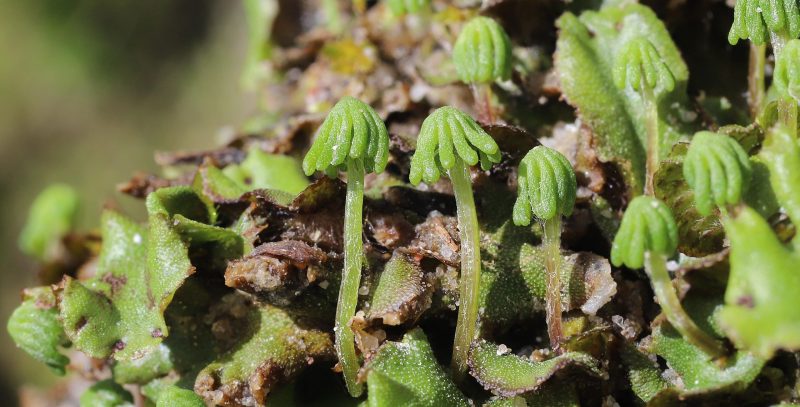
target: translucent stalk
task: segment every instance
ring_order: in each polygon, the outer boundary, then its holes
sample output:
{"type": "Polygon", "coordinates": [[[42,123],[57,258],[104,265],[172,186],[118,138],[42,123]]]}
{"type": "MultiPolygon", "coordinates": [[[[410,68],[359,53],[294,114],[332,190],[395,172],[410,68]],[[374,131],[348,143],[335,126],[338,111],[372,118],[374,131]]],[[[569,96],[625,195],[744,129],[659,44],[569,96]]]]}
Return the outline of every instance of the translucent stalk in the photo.
{"type": "Polygon", "coordinates": [[[784,47],[789,38],[781,34],[773,32],[770,32],[770,38],[774,56],[776,61],[780,58],[780,54],[781,54],[784,47]]]}
{"type": "Polygon", "coordinates": [[[363,248],[362,243],[362,233],[363,221],[362,217],[364,181],[365,172],[362,160],[347,160],[347,186],[345,212],[344,237],[344,266],[338,299],[335,323],[335,347],[348,391],[354,397],[361,396],[364,387],[356,381],[360,364],[355,352],[354,333],[348,325],[356,311],[362,267],[363,248]]]}
{"type": "Polygon", "coordinates": [[[676,293],[666,267],[666,256],[648,252],[645,257],[645,270],[651,282],[657,300],[670,324],[690,343],[712,357],[723,356],[724,350],[720,342],[714,339],[701,330],[685,312],[676,293]]]}
{"type": "Polygon", "coordinates": [[[797,118],[798,102],[792,97],[784,97],[780,99],[778,106],[778,113],[780,122],[786,126],[786,128],[793,139],[797,140],[797,118]]]}
{"type": "Polygon", "coordinates": [[[750,109],[751,116],[755,118],[762,110],[765,97],[765,77],[766,49],[766,45],[757,45],[750,43],[748,82],[748,102],[750,109]]]}
{"type": "Polygon", "coordinates": [[[546,299],[546,320],[548,328],[548,334],[551,346],[556,353],[561,353],[562,329],[562,312],[561,293],[560,272],[559,267],[561,260],[560,246],[561,224],[561,216],[555,216],[554,218],[544,221],[543,227],[544,231],[543,238],[543,245],[545,252],[545,267],[547,275],[546,299]]]}
{"type": "Polygon", "coordinates": [[[491,84],[473,84],[471,88],[476,105],[476,109],[478,112],[480,122],[491,124],[495,122],[495,117],[492,105],[493,91],[492,93],[491,84]]]}
{"type": "Polygon", "coordinates": [[[654,188],[653,184],[654,174],[658,167],[660,162],[659,152],[660,148],[659,136],[658,111],[657,103],[653,90],[642,79],[641,90],[642,98],[645,105],[646,146],[646,174],[645,195],[654,196],[654,188]]]}
{"type": "Polygon", "coordinates": [[[459,381],[463,379],[467,370],[467,360],[471,343],[475,337],[479,303],[479,290],[481,266],[480,261],[479,228],[468,166],[460,158],[456,158],[455,166],[448,172],[452,183],[457,206],[457,213],[461,245],[461,266],[460,289],[458,316],[451,365],[454,377],[459,381]]]}

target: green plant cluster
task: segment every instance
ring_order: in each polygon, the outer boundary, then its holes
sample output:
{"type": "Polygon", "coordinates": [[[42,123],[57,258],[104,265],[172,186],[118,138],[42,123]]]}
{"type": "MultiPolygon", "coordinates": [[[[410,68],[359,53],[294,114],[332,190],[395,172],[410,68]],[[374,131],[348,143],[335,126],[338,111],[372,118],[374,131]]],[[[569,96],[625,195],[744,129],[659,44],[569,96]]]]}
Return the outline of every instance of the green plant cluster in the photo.
{"type": "Polygon", "coordinates": [[[215,150],[159,155],[163,173],[134,176],[119,191],[142,200],[148,216],[143,223],[112,209],[103,210],[97,230],[74,230],[79,196],[67,185],[48,186],[33,203],[19,247],[41,263],[42,285],[24,291],[21,304],[8,319],[8,332],[19,347],[60,376],[76,370],[99,379],[81,394],[54,394],[53,405],[77,400],[82,406],[253,406],[312,405],[412,406],[789,405],[800,401],[800,268],[800,147],[797,112],[800,62],[800,18],[795,1],[739,0],[733,10],[721,5],[731,23],[729,41],[752,40],[749,78],[731,86],[733,95],[752,91],[746,102],[708,94],[690,85],[689,68],[667,26],[651,8],[631,1],[577,2],[497,1],[481,6],[433,0],[343,4],[320,0],[283,14],[284,2],[245,2],[253,28],[247,72],[270,73],[249,79],[269,95],[264,114],[243,126],[237,139],[215,150]],[[287,45],[272,40],[264,24],[312,23],[320,33],[287,45]],[[527,17],[514,11],[516,2],[561,16],[542,25],[556,40],[523,27],[527,17]],[[768,41],[775,63],[765,60],[768,41]]]}

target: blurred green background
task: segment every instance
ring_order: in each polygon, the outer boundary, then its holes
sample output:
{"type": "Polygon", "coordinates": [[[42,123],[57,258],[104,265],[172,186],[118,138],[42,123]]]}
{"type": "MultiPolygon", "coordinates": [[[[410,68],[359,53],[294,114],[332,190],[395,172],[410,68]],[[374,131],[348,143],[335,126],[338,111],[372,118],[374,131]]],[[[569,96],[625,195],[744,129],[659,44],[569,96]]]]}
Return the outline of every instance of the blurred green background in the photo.
{"type": "MultiPolygon", "coordinates": [[[[3,226],[0,244],[4,266],[0,274],[2,326],[19,301],[21,288],[35,284],[36,266],[18,251],[16,241],[33,197],[47,184],[62,181],[75,187],[83,199],[79,219],[79,230],[96,227],[102,206],[112,202],[136,216],[139,203],[116,192],[115,186],[138,170],[155,171],[154,150],[186,150],[210,148],[218,144],[219,137],[254,111],[254,97],[240,90],[239,79],[245,58],[247,29],[241,2],[226,0],[150,0],[128,1],[101,0],[0,0],[0,197],[0,221],[3,226]]],[[[4,329],[0,339],[0,362],[7,368],[0,371],[0,398],[4,406],[16,404],[17,389],[23,384],[44,386],[57,379],[47,368],[16,349],[4,329]]]]}

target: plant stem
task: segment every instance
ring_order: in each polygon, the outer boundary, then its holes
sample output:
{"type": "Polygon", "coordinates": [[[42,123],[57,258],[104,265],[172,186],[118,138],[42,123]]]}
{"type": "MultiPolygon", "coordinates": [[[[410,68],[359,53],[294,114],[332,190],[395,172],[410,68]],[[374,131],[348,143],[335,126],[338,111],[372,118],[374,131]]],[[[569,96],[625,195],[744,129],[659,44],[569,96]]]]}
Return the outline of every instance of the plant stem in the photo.
{"type": "Polygon", "coordinates": [[[646,85],[643,80],[641,86],[641,92],[645,107],[646,145],[646,174],[645,195],[654,196],[654,188],[653,183],[654,175],[660,163],[659,153],[660,147],[659,139],[658,106],[653,89],[646,85]]]}
{"type": "Polygon", "coordinates": [[[785,126],[793,140],[797,140],[797,117],[798,103],[792,96],[784,96],[779,100],[778,109],[779,121],[785,126]]]}
{"type": "Polygon", "coordinates": [[[765,95],[765,75],[766,49],[766,45],[757,45],[750,43],[748,82],[748,102],[750,109],[751,116],[754,118],[761,112],[765,95]]]}
{"type": "Polygon", "coordinates": [[[562,350],[560,346],[562,338],[562,326],[561,321],[562,313],[560,273],[559,267],[561,258],[560,247],[561,225],[561,217],[558,215],[553,218],[544,221],[543,228],[543,244],[545,252],[545,267],[547,275],[546,299],[546,318],[548,329],[548,334],[551,346],[556,353],[560,354],[562,350]]]}
{"type": "Polygon", "coordinates": [[[701,330],[685,312],[678,298],[666,267],[666,259],[663,255],[647,252],[645,258],[645,269],[651,282],[657,300],[670,324],[690,343],[709,355],[713,357],[720,356],[725,352],[720,342],[714,339],[701,330]]]}
{"type": "Polygon", "coordinates": [[[774,32],[770,32],[770,39],[776,64],[778,59],[779,59],[785,44],[789,39],[784,35],[774,32]]]}
{"type": "Polygon", "coordinates": [[[487,124],[492,124],[495,120],[492,104],[493,93],[491,88],[491,84],[473,84],[471,88],[476,105],[480,121],[487,124]]]}
{"type": "Polygon", "coordinates": [[[480,261],[479,228],[468,166],[457,156],[455,164],[448,172],[452,183],[457,206],[457,213],[461,245],[461,267],[459,305],[457,323],[451,365],[452,372],[457,381],[461,381],[465,376],[467,369],[467,360],[471,343],[475,337],[479,303],[479,290],[481,266],[480,261]]]}
{"type": "Polygon", "coordinates": [[[364,180],[365,171],[362,160],[351,160],[347,161],[347,186],[345,210],[344,239],[344,266],[338,299],[335,324],[335,347],[348,391],[354,397],[360,396],[363,391],[363,386],[357,382],[357,375],[360,364],[355,352],[354,334],[348,323],[356,311],[362,267],[362,259],[363,253],[362,236],[363,218],[362,220],[364,180]]]}

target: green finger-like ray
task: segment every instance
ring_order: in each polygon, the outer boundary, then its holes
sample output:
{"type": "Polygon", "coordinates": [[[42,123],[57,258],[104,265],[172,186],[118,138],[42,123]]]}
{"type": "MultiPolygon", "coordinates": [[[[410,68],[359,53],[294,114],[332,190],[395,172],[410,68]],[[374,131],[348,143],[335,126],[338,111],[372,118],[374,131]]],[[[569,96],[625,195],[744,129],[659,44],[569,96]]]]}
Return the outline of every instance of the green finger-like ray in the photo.
{"type": "Polygon", "coordinates": [[[630,268],[639,268],[643,266],[645,254],[649,252],[670,257],[677,248],[677,226],[670,210],[664,203],[655,198],[647,196],[639,196],[631,201],[625,213],[621,224],[613,243],[611,254],[612,263],[616,266],[625,265],[630,268]]]}
{"type": "Polygon", "coordinates": [[[375,111],[368,105],[355,98],[346,96],[336,103],[318,130],[315,138],[303,161],[303,169],[306,175],[311,175],[316,171],[321,171],[328,175],[335,176],[339,169],[345,167],[348,160],[361,160],[368,172],[382,172],[388,160],[388,132],[385,125],[375,111]]]}
{"type": "Polygon", "coordinates": [[[661,92],[674,90],[675,80],[671,70],[665,63],[661,55],[652,42],[643,37],[635,37],[622,45],[616,64],[613,70],[614,82],[617,87],[621,89],[628,85],[633,89],[639,91],[643,84],[652,89],[657,89],[661,92]]]}
{"type": "Polygon", "coordinates": [[[721,207],[738,203],[750,180],[751,167],[747,155],[742,147],[733,139],[727,136],[711,132],[703,131],[696,134],[693,139],[683,163],[683,175],[690,187],[694,192],[695,204],[699,213],[706,215],[710,213],[714,205],[721,207]]]}
{"type": "Polygon", "coordinates": [[[511,47],[509,37],[503,28],[491,18],[479,16],[472,19],[464,26],[455,43],[453,53],[453,60],[459,77],[463,82],[472,84],[493,82],[497,80],[505,80],[509,78],[511,70],[511,47]]]}
{"type": "Polygon", "coordinates": [[[429,184],[437,182],[442,171],[447,171],[453,168],[458,159],[470,166],[480,163],[483,170],[488,170],[491,165],[500,161],[501,157],[499,148],[490,135],[484,131],[472,117],[457,109],[446,105],[436,110],[427,117],[421,127],[417,140],[417,148],[412,158],[409,179],[413,185],[423,181],[429,184]]]}
{"type": "Polygon", "coordinates": [[[558,216],[569,216],[572,212],[577,191],[577,183],[574,171],[566,158],[556,150],[543,146],[537,146],[527,153],[521,162],[518,171],[518,200],[514,210],[514,222],[519,225],[529,225],[532,215],[541,220],[548,220],[558,216]],[[529,206],[523,211],[522,204],[529,206]]]}
{"type": "Polygon", "coordinates": [[[769,41],[772,36],[782,37],[787,39],[796,38],[800,35],[800,13],[796,0],[738,0],[735,5],[734,12],[734,21],[728,35],[728,40],[731,44],[735,44],[741,39],[747,39],[757,45],[762,45],[769,41]]]}

